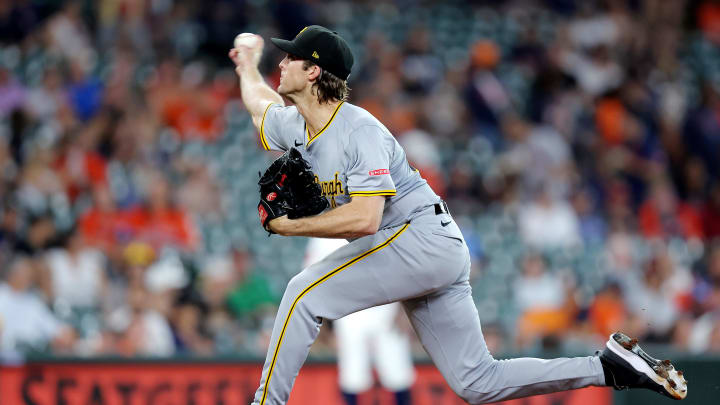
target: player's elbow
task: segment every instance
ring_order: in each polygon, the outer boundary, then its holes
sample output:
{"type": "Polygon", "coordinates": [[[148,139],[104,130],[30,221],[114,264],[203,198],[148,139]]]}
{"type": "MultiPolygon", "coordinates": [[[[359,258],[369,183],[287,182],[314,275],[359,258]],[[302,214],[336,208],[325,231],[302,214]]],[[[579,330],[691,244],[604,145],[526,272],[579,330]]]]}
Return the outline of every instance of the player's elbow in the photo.
{"type": "Polygon", "coordinates": [[[361,220],[357,221],[358,226],[357,233],[362,236],[372,235],[376,233],[379,229],[381,217],[372,215],[365,215],[361,220]]]}
{"type": "Polygon", "coordinates": [[[385,197],[379,196],[362,197],[354,198],[349,206],[353,207],[352,211],[353,215],[352,223],[358,236],[374,235],[379,229],[381,223],[384,207],[385,197]]]}

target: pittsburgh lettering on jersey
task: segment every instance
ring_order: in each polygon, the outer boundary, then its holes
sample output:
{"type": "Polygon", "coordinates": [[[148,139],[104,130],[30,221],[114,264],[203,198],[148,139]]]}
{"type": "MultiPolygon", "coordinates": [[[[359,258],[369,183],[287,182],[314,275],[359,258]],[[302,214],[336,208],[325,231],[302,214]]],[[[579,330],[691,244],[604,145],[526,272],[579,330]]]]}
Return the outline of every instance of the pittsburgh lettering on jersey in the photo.
{"type": "Polygon", "coordinates": [[[329,201],[332,208],[335,208],[336,206],[335,196],[341,195],[345,193],[343,187],[342,182],[339,178],[339,173],[336,171],[332,180],[328,181],[320,181],[318,176],[315,174],[315,182],[320,184],[322,191],[322,195],[326,197],[329,201]]]}

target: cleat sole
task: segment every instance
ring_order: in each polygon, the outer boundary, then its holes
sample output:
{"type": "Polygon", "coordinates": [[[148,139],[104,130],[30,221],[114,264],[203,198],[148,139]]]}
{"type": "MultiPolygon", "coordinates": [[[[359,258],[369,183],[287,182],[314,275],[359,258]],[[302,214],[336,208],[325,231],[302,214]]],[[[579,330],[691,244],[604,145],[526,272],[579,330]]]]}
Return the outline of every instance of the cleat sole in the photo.
{"type": "Polygon", "coordinates": [[[625,359],[635,368],[641,371],[656,383],[664,388],[668,395],[673,398],[679,400],[684,399],[687,395],[687,381],[684,377],[681,371],[676,371],[670,360],[659,360],[654,358],[641,349],[638,343],[637,339],[633,339],[621,333],[617,332],[612,335],[612,339],[607,344],[608,348],[625,359]],[[623,350],[629,351],[638,357],[631,357],[621,351],[623,350]]]}

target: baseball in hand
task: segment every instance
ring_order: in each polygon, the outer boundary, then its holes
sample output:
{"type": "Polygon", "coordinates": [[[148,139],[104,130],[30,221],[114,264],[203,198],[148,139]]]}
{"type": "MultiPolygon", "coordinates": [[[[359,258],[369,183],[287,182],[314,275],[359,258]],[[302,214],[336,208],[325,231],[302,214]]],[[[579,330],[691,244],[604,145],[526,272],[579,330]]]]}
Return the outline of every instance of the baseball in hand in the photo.
{"type": "Polygon", "coordinates": [[[255,34],[249,33],[241,33],[235,37],[234,42],[234,47],[239,48],[240,46],[253,47],[258,42],[258,38],[255,34]]]}

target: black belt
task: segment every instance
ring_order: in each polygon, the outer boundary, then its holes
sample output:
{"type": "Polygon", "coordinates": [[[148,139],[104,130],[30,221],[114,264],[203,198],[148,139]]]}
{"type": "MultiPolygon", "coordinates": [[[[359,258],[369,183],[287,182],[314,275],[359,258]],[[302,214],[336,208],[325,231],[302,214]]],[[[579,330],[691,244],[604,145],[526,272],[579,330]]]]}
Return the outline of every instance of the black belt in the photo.
{"type": "Polygon", "coordinates": [[[443,214],[450,214],[450,212],[448,207],[445,201],[441,200],[439,203],[434,204],[435,212],[436,215],[443,214]]]}

